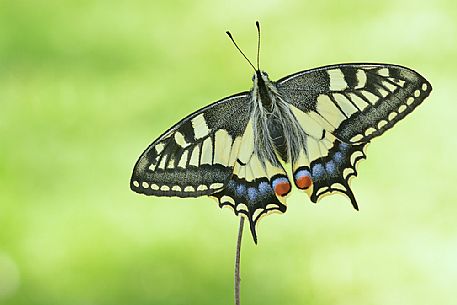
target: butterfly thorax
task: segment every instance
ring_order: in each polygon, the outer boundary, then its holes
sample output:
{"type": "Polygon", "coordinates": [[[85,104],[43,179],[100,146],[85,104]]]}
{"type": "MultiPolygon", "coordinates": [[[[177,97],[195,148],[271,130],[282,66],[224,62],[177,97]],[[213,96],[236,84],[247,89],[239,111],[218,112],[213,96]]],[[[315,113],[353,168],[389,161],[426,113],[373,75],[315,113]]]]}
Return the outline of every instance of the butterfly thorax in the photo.
{"type": "Polygon", "coordinates": [[[273,111],[273,107],[272,103],[273,103],[271,96],[272,93],[268,91],[276,91],[274,86],[270,80],[269,81],[268,76],[265,72],[258,70],[257,70],[254,78],[257,86],[257,97],[261,102],[263,106],[268,112],[272,112],[273,111]],[[269,88],[267,88],[267,83],[269,86],[269,88]]]}
{"type": "Polygon", "coordinates": [[[285,162],[297,159],[299,152],[299,143],[304,143],[306,137],[296,118],[291,111],[290,108],[280,95],[274,82],[270,81],[267,74],[262,71],[257,71],[253,78],[254,85],[251,91],[251,99],[252,103],[251,110],[251,118],[253,123],[255,151],[261,162],[269,161],[272,165],[278,165],[278,158],[285,162]]]}

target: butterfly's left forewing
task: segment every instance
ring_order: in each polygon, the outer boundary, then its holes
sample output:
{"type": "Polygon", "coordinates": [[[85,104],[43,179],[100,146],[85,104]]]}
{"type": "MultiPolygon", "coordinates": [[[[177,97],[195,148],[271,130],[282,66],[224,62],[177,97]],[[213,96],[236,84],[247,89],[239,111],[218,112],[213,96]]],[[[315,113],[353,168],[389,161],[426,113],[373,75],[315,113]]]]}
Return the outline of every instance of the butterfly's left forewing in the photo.
{"type": "Polygon", "coordinates": [[[222,189],[229,182],[241,144],[241,138],[249,120],[249,94],[245,92],[221,100],[195,112],[182,120],[167,131],[150,145],[139,158],[134,168],[130,184],[132,190],[148,195],[163,196],[194,197],[211,194],[222,189]]]}

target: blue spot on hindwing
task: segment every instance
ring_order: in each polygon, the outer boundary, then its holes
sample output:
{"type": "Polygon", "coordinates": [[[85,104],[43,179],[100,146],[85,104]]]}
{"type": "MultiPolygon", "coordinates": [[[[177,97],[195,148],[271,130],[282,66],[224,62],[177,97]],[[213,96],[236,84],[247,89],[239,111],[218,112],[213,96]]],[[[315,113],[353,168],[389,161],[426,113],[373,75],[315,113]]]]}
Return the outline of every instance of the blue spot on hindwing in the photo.
{"type": "Polygon", "coordinates": [[[324,175],[325,170],[323,165],[321,164],[314,164],[312,170],[312,176],[315,178],[319,178],[324,175]]]}
{"type": "Polygon", "coordinates": [[[236,191],[237,195],[242,196],[246,193],[246,186],[242,184],[240,184],[236,187],[236,191]]]}
{"type": "Polygon", "coordinates": [[[268,182],[263,181],[261,182],[260,182],[258,187],[259,191],[261,194],[265,194],[273,192],[272,188],[271,187],[268,182]]]}
{"type": "Polygon", "coordinates": [[[336,152],[333,157],[333,159],[334,159],[336,163],[342,163],[343,159],[343,154],[340,152],[336,152]]]}
{"type": "Polygon", "coordinates": [[[248,197],[250,201],[254,201],[257,197],[258,193],[256,188],[251,187],[250,186],[247,190],[248,197]]]}
{"type": "Polygon", "coordinates": [[[330,161],[326,163],[325,167],[326,171],[330,174],[334,174],[336,172],[336,168],[335,163],[334,161],[330,161]]]}

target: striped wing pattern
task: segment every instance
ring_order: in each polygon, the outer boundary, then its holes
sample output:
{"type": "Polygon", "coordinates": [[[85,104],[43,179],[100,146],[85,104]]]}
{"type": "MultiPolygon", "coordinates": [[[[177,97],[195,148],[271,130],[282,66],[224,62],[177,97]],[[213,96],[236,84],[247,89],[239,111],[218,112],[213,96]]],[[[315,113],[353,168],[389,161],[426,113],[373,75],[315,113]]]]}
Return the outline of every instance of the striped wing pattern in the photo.
{"type": "Polygon", "coordinates": [[[227,98],[212,104],[188,116],[167,131],[149,146],[140,157],[134,168],[130,184],[131,190],[148,195],[162,196],[195,197],[211,194],[224,188],[231,178],[234,166],[240,147],[242,135],[249,119],[249,94],[242,93],[227,98]]]}
{"type": "Polygon", "coordinates": [[[312,202],[316,202],[324,196],[336,192],[346,194],[354,207],[359,208],[350,186],[350,179],[357,175],[356,164],[366,158],[365,151],[367,145],[373,138],[382,134],[415,109],[431,92],[431,85],[415,71],[400,66],[380,64],[342,64],[301,71],[275,82],[278,97],[285,102],[305,135],[296,141],[299,146],[289,160],[284,160],[278,152],[276,160],[263,160],[256,154],[255,139],[258,130],[253,130],[252,103],[252,92],[244,92],[221,100],[191,114],[164,133],[145,150],[135,165],[130,184],[132,190],[146,195],[188,197],[210,196],[216,199],[220,207],[230,207],[236,215],[241,215],[249,220],[253,239],[257,242],[256,224],[264,216],[274,212],[284,213],[286,209],[286,197],[292,188],[287,175],[281,164],[285,161],[291,162],[293,179],[296,187],[307,192],[312,202]]]}
{"type": "Polygon", "coordinates": [[[357,209],[357,203],[349,185],[350,178],[357,175],[356,165],[358,161],[366,158],[365,149],[370,140],[382,134],[415,109],[430,93],[432,88],[429,82],[416,72],[402,66],[379,64],[349,64],[324,67],[297,73],[277,81],[278,92],[283,99],[287,101],[308,137],[303,149],[307,158],[296,161],[293,167],[295,181],[304,177],[312,181],[312,186],[306,190],[313,202],[317,202],[322,196],[334,192],[341,192],[349,197],[353,206],[357,209]]]}

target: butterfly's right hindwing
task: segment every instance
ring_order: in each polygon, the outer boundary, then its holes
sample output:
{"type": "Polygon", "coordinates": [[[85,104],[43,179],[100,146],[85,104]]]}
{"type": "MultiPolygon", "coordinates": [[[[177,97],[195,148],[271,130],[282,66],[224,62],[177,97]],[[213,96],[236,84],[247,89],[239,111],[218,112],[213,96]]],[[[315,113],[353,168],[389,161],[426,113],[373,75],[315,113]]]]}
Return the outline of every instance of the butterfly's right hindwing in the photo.
{"type": "Polygon", "coordinates": [[[163,196],[194,197],[211,194],[223,188],[228,182],[233,172],[233,167],[240,148],[241,138],[249,119],[249,94],[245,92],[221,100],[195,112],[182,120],[163,134],[146,149],[140,157],[135,166],[130,183],[132,191],[148,195],[163,196]]]}

